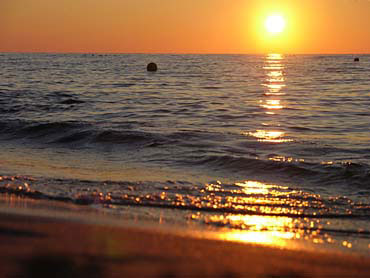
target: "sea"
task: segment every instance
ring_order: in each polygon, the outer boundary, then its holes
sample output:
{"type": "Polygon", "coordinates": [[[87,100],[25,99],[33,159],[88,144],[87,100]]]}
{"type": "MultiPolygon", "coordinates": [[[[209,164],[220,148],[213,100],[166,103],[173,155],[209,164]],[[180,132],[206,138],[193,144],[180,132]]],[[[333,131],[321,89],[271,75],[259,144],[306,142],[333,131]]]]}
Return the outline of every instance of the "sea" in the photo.
{"type": "Polygon", "coordinates": [[[370,55],[287,55],[277,54],[253,55],[96,54],[0,53],[0,194],[4,196],[73,204],[82,210],[87,208],[136,223],[149,222],[153,225],[216,234],[220,239],[267,245],[279,248],[292,248],[340,251],[370,256],[370,55]],[[147,72],[146,67],[151,61],[158,65],[157,72],[147,72]]]}

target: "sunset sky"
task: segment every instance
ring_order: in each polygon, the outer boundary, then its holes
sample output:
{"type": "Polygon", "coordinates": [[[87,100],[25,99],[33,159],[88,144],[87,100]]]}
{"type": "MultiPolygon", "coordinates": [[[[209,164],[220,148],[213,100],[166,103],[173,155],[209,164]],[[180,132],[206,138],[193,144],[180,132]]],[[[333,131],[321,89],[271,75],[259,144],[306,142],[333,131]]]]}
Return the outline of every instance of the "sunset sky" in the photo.
{"type": "Polygon", "coordinates": [[[0,52],[75,52],[152,53],[262,53],[270,52],[291,53],[370,53],[370,0],[211,0],[65,0],[61,1],[47,0],[0,0],[0,52]],[[265,22],[270,14],[279,14],[284,18],[286,25],[284,31],[278,34],[270,34],[265,27],[265,22]]]}

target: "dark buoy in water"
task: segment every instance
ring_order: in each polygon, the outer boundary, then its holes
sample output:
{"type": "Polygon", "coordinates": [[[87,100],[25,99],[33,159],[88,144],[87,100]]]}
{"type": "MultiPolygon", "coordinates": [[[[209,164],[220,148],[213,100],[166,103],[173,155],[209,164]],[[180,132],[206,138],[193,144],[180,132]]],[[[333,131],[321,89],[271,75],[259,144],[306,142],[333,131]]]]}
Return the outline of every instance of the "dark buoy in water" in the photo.
{"type": "Polygon", "coordinates": [[[354,57],[354,62],[359,62],[359,58],[357,56],[355,59],[354,57]]]}
{"type": "Polygon", "coordinates": [[[153,72],[157,71],[157,65],[154,63],[149,63],[147,66],[147,71],[153,72]]]}

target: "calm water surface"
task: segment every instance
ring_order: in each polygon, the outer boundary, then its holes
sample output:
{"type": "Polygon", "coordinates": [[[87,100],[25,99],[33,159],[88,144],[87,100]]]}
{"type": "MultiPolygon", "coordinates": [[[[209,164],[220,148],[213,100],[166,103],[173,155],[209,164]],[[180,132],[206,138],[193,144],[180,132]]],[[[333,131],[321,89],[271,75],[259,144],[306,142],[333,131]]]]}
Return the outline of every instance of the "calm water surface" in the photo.
{"type": "Polygon", "coordinates": [[[109,55],[87,54],[16,54],[2,53],[0,57],[0,192],[77,203],[120,214],[128,218],[153,221],[220,232],[220,238],[288,247],[299,245],[341,249],[368,255],[370,250],[370,148],[369,144],[370,96],[370,56],[360,56],[360,62],[354,63],[352,55],[285,55],[273,54],[261,56],[237,55],[109,55]],[[154,73],[146,72],[146,64],[152,61],[158,63],[159,71],[154,73]]]}

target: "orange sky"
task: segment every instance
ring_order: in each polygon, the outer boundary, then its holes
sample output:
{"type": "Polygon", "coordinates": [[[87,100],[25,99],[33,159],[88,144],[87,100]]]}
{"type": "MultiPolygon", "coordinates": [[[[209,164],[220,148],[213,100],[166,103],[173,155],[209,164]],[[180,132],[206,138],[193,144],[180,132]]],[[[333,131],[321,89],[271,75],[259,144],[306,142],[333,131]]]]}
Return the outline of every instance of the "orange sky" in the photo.
{"type": "Polygon", "coordinates": [[[0,52],[93,52],[144,53],[263,53],[270,52],[293,53],[370,53],[370,0],[213,0],[59,0],[0,0],[0,52]],[[267,16],[275,12],[281,13],[287,21],[286,30],[280,35],[272,37],[265,31],[264,22],[267,16]]]}

